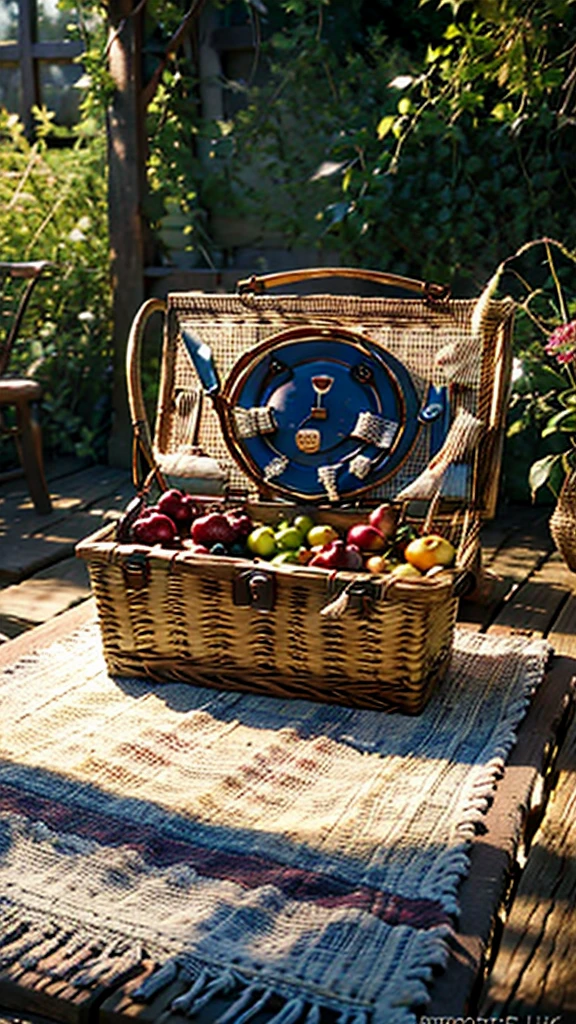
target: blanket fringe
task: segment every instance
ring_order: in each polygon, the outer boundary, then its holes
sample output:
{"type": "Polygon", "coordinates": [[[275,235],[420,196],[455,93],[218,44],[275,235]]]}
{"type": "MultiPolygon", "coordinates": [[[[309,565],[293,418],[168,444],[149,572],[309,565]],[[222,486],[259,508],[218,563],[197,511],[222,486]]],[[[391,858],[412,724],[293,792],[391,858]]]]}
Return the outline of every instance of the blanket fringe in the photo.
{"type": "Polygon", "coordinates": [[[38,971],[44,976],[62,981],[77,989],[89,988],[99,981],[118,983],[130,975],[143,959],[142,943],[129,941],[125,936],[90,934],[71,925],[57,922],[31,910],[29,918],[23,919],[21,909],[14,915],[12,907],[0,907],[0,969],[6,969],[15,964],[26,970],[38,971]]]}
{"type": "Polygon", "coordinates": [[[269,1024],[299,1024],[306,1009],[306,1005],[305,1000],[301,997],[296,997],[287,1001],[279,1012],[270,1020],[269,1024]]]}
{"type": "Polygon", "coordinates": [[[238,977],[234,972],[227,970],[215,976],[209,977],[208,972],[204,972],[194,983],[188,991],[174,1000],[171,1005],[172,1011],[182,1013],[190,1017],[194,1016],[218,994],[225,994],[234,990],[238,985],[238,977]]]}
{"type": "Polygon", "coordinates": [[[190,988],[184,993],[174,999],[171,1005],[171,1011],[178,1013],[187,1014],[189,1009],[192,1005],[198,996],[205,988],[208,983],[209,977],[207,969],[203,969],[190,988]]]}
{"type": "Polygon", "coordinates": [[[273,990],[270,985],[263,986],[262,983],[253,982],[245,987],[238,998],[217,1020],[214,1024],[245,1024],[265,1006],[273,994],[273,990]]]}
{"type": "Polygon", "coordinates": [[[142,984],[136,988],[132,994],[132,999],[139,1002],[148,1002],[158,993],[164,989],[176,979],[178,972],[178,960],[175,958],[168,961],[161,967],[146,978],[142,984]]]}
{"type": "Polygon", "coordinates": [[[338,1024],[371,1024],[373,1018],[370,1010],[350,1006],[343,1010],[331,1000],[326,1001],[303,995],[287,995],[281,984],[278,988],[262,980],[249,978],[236,970],[211,968],[184,957],[175,957],[159,967],[132,994],[132,998],[140,1002],[149,1002],[160,992],[176,980],[193,979],[191,986],[171,1001],[170,1011],[188,1018],[196,1017],[215,997],[237,991],[237,996],[213,1024],[249,1024],[273,999],[282,1005],[269,1019],[269,1024],[321,1024],[323,1009],[329,1008],[339,1013],[338,1024]]]}

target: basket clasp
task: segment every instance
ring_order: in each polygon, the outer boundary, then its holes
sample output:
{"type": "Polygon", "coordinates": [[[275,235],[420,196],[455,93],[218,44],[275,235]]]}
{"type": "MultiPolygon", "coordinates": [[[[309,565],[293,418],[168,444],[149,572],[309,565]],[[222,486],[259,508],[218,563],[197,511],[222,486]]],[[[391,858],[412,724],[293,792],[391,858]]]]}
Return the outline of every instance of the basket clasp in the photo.
{"type": "Polygon", "coordinates": [[[233,580],[233,601],[235,605],[251,607],[259,611],[272,611],[275,603],[275,579],[273,575],[259,568],[242,572],[233,580]]]}

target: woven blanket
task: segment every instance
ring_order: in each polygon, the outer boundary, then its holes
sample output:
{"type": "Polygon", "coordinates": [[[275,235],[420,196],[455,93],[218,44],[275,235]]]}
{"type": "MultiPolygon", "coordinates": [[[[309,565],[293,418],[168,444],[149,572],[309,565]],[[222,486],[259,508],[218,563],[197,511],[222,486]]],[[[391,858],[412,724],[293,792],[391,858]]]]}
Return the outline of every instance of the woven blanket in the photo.
{"type": "Polygon", "coordinates": [[[244,1024],[266,1006],[273,1024],[314,1024],[328,1019],[344,1024],[409,1024],[425,1003],[432,973],[446,961],[448,936],[458,917],[458,885],[468,868],[469,848],[550,652],[545,642],[457,632],[451,672],[422,714],[417,718],[169,684],[110,678],[104,667],[97,628],[92,626],[15,664],[0,675],[0,967],[15,963],[65,977],[75,986],[91,986],[100,978],[121,978],[147,954],[158,966],[135,996],[145,1001],[176,976],[186,983],[173,1008],[194,1018],[219,993],[228,993],[231,1007],[222,1024],[244,1024]]]}

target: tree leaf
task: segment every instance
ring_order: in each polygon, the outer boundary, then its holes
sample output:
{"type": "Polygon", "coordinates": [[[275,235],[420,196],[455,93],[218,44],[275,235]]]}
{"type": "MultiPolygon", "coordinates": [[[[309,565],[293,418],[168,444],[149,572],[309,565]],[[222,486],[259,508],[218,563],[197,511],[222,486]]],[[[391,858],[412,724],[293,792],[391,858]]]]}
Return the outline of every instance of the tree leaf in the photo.
{"type": "Polygon", "coordinates": [[[572,407],[562,410],[551,417],[542,432],[542,438],[551,436],[558,431],[569,432],[576,430],[576,410],[572,407]]]}
{"type": "Polygon", "coordinates": [[[541,487],[547,483],[553,468],[558,461],[562,458],[562,454],[550,454],[532,464],[529,473],[529,485],[533,499],[537,491],[541,487]]]}
{"type": "Polygon", "coordinates": [[[377,126],[377,138],[382,141],[392,128],[396,119],[395,115],[387,115],[380,120],[377,126]]]}
{"type": "Polygon", "coordinates": [[[561,393],[558,397],[559,402],[566,408],[572,408],[576,407],[576,391],[570,389],[561,393]]]}

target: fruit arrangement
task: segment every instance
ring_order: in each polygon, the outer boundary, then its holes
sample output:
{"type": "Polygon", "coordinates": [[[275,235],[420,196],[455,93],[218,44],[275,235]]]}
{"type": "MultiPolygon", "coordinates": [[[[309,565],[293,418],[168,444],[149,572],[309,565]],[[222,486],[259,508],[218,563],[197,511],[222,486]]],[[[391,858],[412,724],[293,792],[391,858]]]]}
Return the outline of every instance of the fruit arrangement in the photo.
{"type": "Polygon", "coordinates": [[[364,520],[341,532],[329,523],[316,522],[307,514],[298,514],[291,518],[283,518],[274,525],[257,522],[242,508],[200,508],[191,496],[173,488],[164,492],[155,505],[146,506],[141,498],[132,503],[117,528],[117,538],[122,541],[182,548],[195,554],[267,560],[273,565],[290,564],[323,568],[329,570],[341,569],[378,574],[391,573],[398,576],[416,578],[454,564],[456,552],[452,544],[439,534],[419,535],[413,524],[401,523],[399,506],[383,504],[372,510],[364,520]]]}

